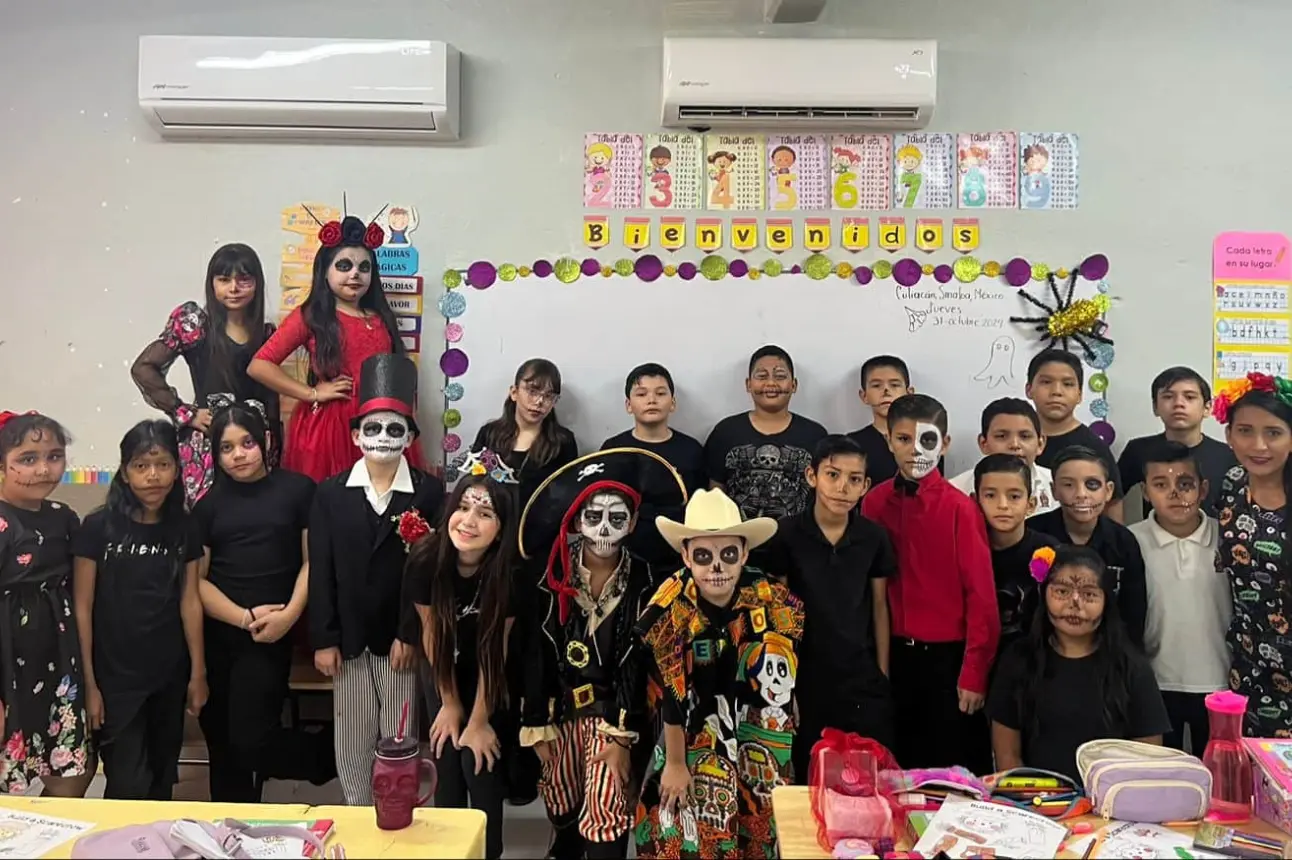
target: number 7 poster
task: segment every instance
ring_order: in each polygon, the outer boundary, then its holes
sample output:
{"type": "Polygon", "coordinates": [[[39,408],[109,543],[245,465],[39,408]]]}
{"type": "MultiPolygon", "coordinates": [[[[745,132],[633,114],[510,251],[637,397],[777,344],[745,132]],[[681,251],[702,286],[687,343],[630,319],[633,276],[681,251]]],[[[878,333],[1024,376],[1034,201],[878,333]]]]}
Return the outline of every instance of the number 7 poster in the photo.
{"type": "Polygon", "coordinates": [[[954,134],[936,133],[909,133],[895,135],[893,176],[894,182],[893,209],[954,209],[957,190],[956,138],[954,134]]]}
{"type": "Polygon", "coordinates": [[[648,209],[671,210],[693,210],[702,208],[702,184],[703,140],[697,135],[680,133],[648,134],[645,139],[644,177],[646,185],[643,206],[648,209]]]}

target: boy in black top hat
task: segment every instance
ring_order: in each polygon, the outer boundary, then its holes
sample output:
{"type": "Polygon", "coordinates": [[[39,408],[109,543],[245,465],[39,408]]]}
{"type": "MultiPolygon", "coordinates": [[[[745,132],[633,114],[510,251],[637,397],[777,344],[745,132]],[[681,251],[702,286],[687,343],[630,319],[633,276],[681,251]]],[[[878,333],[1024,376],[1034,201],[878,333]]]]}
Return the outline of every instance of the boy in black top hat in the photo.
{"type": "Polygon", "coordinates": [[[309,527],[309,631],[317,669],[334,680],[336,753],[338,773],[347,805],[371,805],[370,770],[378,738],[396,735],[404,706],[414,703],[416,626],[400,624],[400,592],[406,555],[411,543],[428,532],[440,513],[445,491],[440,480],[410,467],[403,453],[419,434],[413,413],[417,384],[417,367],[406,355],[380,354],[368,358],[361,367],[358,411],[352,422],[352,438],[364,455],[353,467],[318,484],[309,527]]]}
{"type": "Polygon", "coordinates": [[[624,858],[633,816],[630,804],[634,746],[646,731],[646,673],[640,644],[635,641],[634,625],[656,587],[651,567],[625,548],[641,505],[641,488],[648,483],[656,493],[671,485],[678,507],[685,503],[686,489],[680,476],[664,458],[639,448],[616,448],[578,458],[553,474],[530,498],[520,522],[522,557],[545,560],[538,586],[532,640],[527,651],[526,691],[521,706],[521,745],[533,747],[543,763],[542,795],[557,835],[549,857],[624,858]]]}

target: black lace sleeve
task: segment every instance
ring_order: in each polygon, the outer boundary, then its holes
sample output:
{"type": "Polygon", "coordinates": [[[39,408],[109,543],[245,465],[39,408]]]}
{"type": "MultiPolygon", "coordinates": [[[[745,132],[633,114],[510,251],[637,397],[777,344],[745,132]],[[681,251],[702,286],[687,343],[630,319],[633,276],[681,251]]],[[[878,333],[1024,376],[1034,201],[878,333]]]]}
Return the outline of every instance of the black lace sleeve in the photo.
{"type": "Polygon", "coordinates": [[[145,401],[151,406],[179,420],[183,410],[192,408],[183,403],[176,389],[167,382],[167,374],[175,360],[199,344],[204,337],[206,326],[205,312],[194,302],[187,302],[174,310],[161,334],[140,353],[131,369],[132,378],[145,401]]]}

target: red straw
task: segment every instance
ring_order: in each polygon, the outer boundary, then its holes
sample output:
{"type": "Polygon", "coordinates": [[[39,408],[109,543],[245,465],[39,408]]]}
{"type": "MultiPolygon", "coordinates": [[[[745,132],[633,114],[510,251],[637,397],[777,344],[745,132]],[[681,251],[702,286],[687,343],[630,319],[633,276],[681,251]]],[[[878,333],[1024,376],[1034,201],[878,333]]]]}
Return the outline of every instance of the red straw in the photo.
{"type": "Polygon", "coordinates": [[[404,739],[406,726],[409,713],[409,703],[406,701],[403,705],[396,739],[401,741],[404,739]]]}

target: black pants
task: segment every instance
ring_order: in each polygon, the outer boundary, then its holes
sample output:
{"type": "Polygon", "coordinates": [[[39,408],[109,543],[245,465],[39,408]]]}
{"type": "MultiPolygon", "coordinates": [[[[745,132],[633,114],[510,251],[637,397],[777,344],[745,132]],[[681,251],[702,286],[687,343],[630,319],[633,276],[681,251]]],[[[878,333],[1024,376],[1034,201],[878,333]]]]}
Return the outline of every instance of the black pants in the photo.
{"type": "MultiPolygon", "coordinates": [[[[485,860],[497,860],[503,854],[503,810],[508,788],[506,765],[509,750],[503,743],[503,727],[495,719],[492,723],[500,742],[501,758],[496,761],[492,772],[484,765],[477,775],[474,752],[466,748],[457,749],[447,742],[441,756],[437,757],[431,752],[436,769],[437,781],[434,800],[436,808],[470,808],[482,811],[487,815],[485,860]]],[[[423,674],[431,725],[439,711],[439,702],[432,682],[423,674]]]]}
{"type": "Polygon", "coordinates": [[[1185,752],[1185,729],[1188,727],[1192,754],[1201,758],[1209,739],[1209,714],[1205,705],[1206,694],[1171,691],[1162,691],[1161,694],[1172,728],[1164,737],[1164,745],[1185,752]]]}
{"type": "Polygon", "coordinates": [[[165,684],[132,705],[116,704],[110,697],[105,707],[106,722],[99,736],[99,754],[104,766],[105,782],[104,797],[109,799],[170,801],[178,775],[178,763],[183,741],[188,674],[187,660],[165,684]],[[133,706],[133,711],[121,721],[113,721],[114,710],[124,710],[133,706]]]}
{"type": "Polygon", "coordinates": [[[893,747],[892,702],[885,696],[854,702],[834,701],[814,696],[804,696],[798,700],[800,721],[795,736],[792,751],[795,784],[807,785],[811,750],[827,727],[873,739],[891,751],[893,747]]]}
{"type": "Polygon", "coordinates": [[[960,765],[979,775],[993,771],[989,731],[984,709],[968,716],[960,711],[957,688],[964,652],[964,642],[926,643],[893,638],[890,659],[890,675],[895,713],[901,716],[896,722],[894,752],[899,763],[905,769],[960,765]]]}
{"type": "Polygon", "coordinates": [[[495,717],[496,724],[503,729],[498,733],[506,767],[507,795],[512,805],[525,805],[536,800],[538,796],[538,784],[541,774],[541,764],[533,750],[519,745],[518,739],[520,723],[517,705],[523,698],[525,685],[523,677],[524,662],[521,648],[516,644],[527,642],[527,625],[536,624],[536,620],[522,613],[514,623],[510,639],[512,645],[505,669],[507,676],[509,705],[495,717]]]}
{"type": "Polygon", "coordinates": [[[282,714],[288,690],[292,651],[290,636],[273,643],[256,643],[247,632],[208,618],[205,633],[209,700],[198,717],[208,746],[210,797],[213,802],[258,803],[265,778],[307,780],[320,784],[335,775],[335,758],[330,732],[309,733],[283,727],[282,714]]]}

